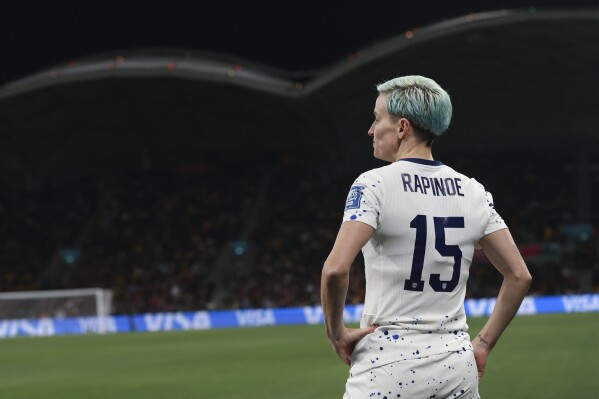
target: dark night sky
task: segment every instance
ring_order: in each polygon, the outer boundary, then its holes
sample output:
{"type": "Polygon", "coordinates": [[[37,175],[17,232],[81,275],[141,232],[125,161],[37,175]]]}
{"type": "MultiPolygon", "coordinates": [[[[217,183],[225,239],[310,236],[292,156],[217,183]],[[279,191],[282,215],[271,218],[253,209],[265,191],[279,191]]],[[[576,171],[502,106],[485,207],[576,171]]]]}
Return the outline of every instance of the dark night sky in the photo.
{"type": "Polygon", "coordinates": [[[80,1],[76,3],[19,1],[2,2],[0,12],[0,85],[57,64],[98,53],[133,48],[171,47],[230,54],[270,66],[296,71],[318,69],[340,60],[352,52],[412,29],[470,13],[503,9],[527,9],[532,5],[538,10],[558,8],[598,7],[598,0],[516,0],[420,1],[388,0],[336,1],[218,1],[165,1],[160,2],[124,1],[80,1]]]}

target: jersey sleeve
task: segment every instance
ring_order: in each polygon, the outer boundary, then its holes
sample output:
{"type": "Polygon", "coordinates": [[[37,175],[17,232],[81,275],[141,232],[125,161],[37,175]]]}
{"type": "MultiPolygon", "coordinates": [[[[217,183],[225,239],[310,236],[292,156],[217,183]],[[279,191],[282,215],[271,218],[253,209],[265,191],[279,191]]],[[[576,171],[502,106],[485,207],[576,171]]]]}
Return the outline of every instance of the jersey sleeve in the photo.
{"type": "Polygon", "coordinates": [[[359,221],[367,224],[376,229],[379,224],[382,204],[381,200],[383,195],[383,185],[380,178],[371,172],[366,172],[357,178],[352,185],[348,194],[345,206],[343,218],[343,222],[352,221],[359,221]]]}
{"type": "Polygon", "coordinates": [[[486,202],[488,207],[489,213],[488,211],[489,217],[486,226],[484,229],[483,237],[494,232],[501,229],[508,228],[508,227],[502,218],[495,209],[492,194],[487,191],[485,192],[486,198],[486,202]]]}

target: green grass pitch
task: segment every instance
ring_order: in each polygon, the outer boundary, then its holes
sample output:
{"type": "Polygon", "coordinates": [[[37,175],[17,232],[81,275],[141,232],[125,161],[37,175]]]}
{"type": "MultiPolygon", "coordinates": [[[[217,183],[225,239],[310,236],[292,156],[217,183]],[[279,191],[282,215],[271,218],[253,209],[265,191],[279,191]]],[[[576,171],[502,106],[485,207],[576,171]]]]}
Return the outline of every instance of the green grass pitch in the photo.
{"type": "MultiPolygon", "coordinates": [[[[323,325],[311,326],[291,326],[175,332],[4,339],[0,340],[0,398],[86,399],[221,398],[341,398],[348,369],[336,357],[326,340],[323,325]]],[[[481,398],[561,398],[597,398],[599,388],[599,313],[581,314],[518,316],[508,329],[492,354],[480,390],[481,398]]],[[[473,318],[469,321],[471,335],[478,331],[486,319],[473,318]]]]}

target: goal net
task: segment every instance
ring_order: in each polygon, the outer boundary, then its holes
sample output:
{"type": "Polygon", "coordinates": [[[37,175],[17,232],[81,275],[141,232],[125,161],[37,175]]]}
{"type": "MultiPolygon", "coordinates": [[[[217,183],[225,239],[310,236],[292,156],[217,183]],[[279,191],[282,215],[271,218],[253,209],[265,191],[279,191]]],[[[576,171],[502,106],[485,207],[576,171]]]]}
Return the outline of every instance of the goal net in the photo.
{"type": "Polygon", "coordinates": [[[95,316],[100,321],[111,314],[112,300],[112,291],[98,288],[37,291],[11,292],[0,293],[0,319],[25,319],[82,317],[95,316]]]}

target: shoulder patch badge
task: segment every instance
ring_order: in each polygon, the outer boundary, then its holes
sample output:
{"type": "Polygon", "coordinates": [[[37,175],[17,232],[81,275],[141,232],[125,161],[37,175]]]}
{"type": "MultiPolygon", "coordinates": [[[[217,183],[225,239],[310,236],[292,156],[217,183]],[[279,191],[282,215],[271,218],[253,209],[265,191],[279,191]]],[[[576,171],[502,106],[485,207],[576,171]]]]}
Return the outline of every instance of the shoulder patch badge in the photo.
{"type": "Polygon", "coordinates": [[[360,185],[356,185],[351,187],[349,194],[346,201],[345,210],[352,209],[356,209],[360,208],[361,198],[362,198],[363,190],[365,186],[360,185]]]}

